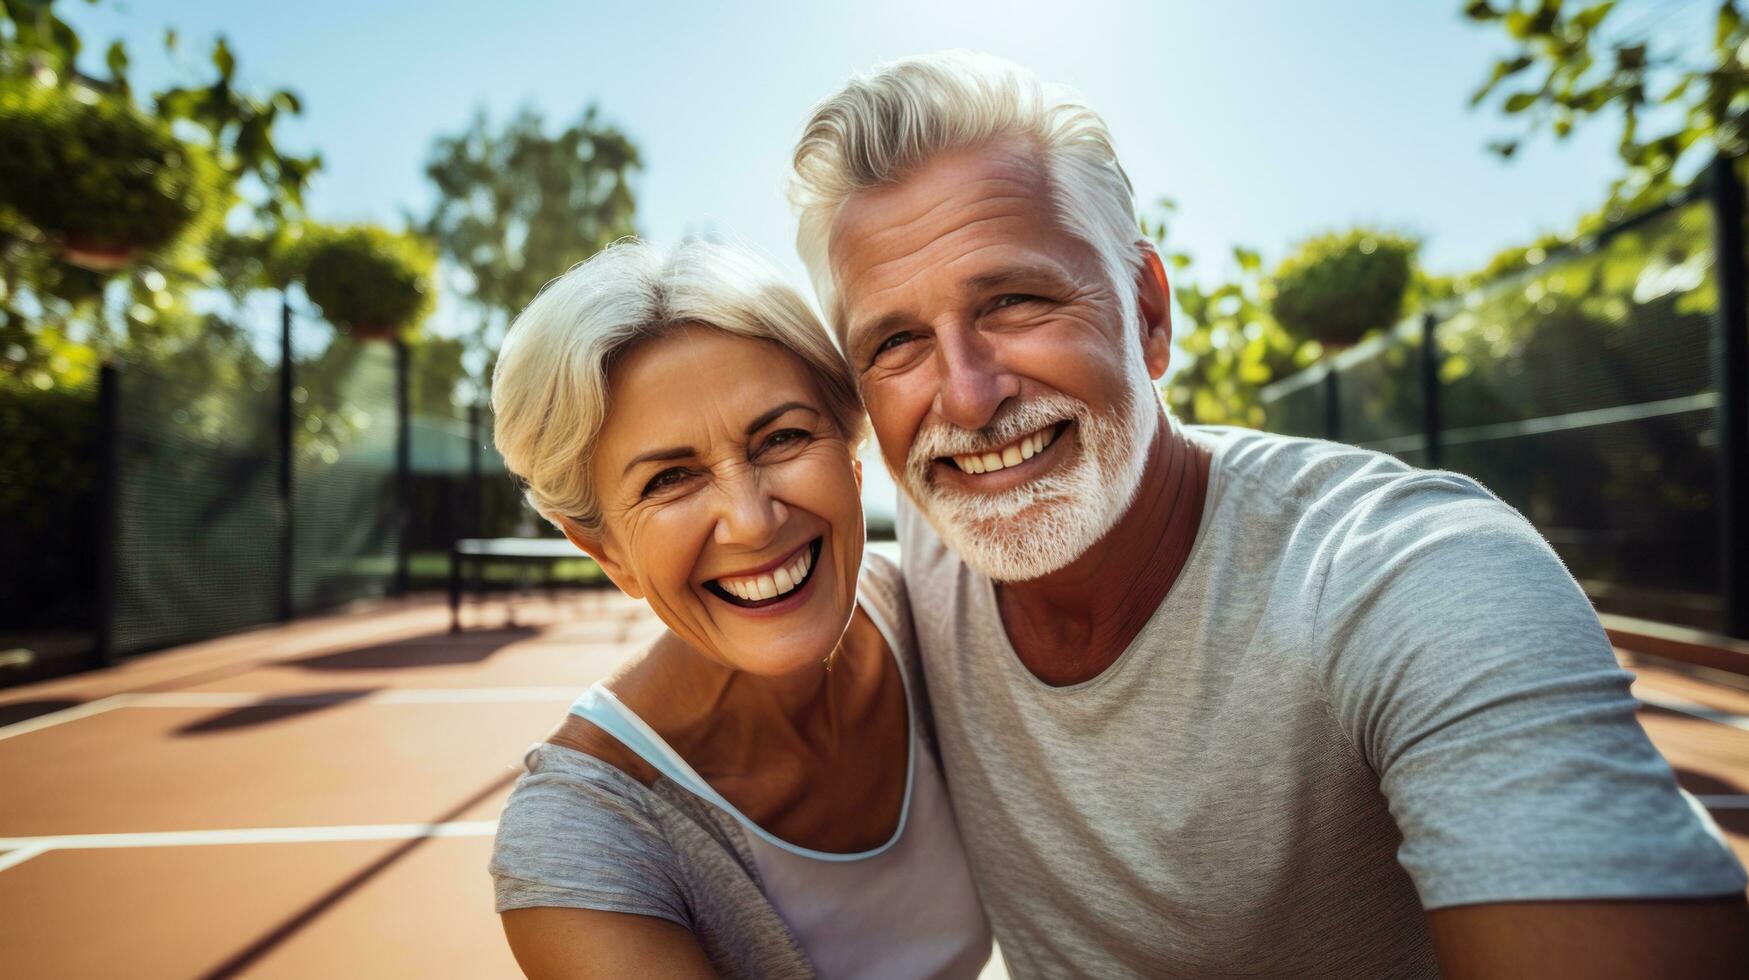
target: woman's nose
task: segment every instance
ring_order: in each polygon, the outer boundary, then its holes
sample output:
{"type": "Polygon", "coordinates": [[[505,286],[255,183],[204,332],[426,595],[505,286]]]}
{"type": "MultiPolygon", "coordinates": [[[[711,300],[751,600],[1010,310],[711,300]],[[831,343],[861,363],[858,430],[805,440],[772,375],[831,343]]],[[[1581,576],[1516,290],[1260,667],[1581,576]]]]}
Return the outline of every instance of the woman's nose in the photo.
{"type": "Polygon", "coordinates": [[[771,495],[758,475],[748,473],[722,486],[721,492],[723,504],[716,523],[715,540],[717,544],[756,548],[771,544],[787,520],[787,506],[771,495]]]}

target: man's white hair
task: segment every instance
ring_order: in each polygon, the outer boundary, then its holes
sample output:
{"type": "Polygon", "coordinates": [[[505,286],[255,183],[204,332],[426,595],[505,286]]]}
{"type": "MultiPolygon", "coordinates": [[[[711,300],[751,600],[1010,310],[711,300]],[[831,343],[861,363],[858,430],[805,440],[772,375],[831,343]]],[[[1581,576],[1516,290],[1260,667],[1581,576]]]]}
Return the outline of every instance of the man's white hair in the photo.
{"type": "Polygon", "coordinates": [[[1001,59],[959,49],[895,61],[851,79],[843,90],[815,107],[795,151],[791,199],[799,213],[798,250],[810,273],[822,311],[842,344],[847,326],[833,280],[828,248],[832,226],[843,203],[858,191],[895,184],[940,154],[1009,139],[1023,140],[1036,147],[1055,209],[1066,230],[1093,248],[1118,299],[1126,326],[1136,323],[1136,298],[1130,283],[1143,255],[1131,184],[1118,161],[1110,134],[1102,118],[1067,89],[1043,84],[1031,71],[1001,59]]]}

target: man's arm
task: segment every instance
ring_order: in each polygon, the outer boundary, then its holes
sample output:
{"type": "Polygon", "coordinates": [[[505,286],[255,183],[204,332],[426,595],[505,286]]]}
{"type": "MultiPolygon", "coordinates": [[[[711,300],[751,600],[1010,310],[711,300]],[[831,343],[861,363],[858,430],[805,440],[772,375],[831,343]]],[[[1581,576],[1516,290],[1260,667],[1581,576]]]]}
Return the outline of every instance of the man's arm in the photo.
{"type": "Polygon", "coordinates": [[[1438,909],[1427,914],[1444,977],[1455,979],[1509,980],[1571,976],[1599,980],[1659,978],[1732,978],[1749,976],[1749,906],[1741,895],[1724,898],[1675,901],[1585,901],[1496,903],[1438,909]]]}
{"type": "Polygon", "coordinates": [[[1745,876],[1711,822],[1679,792],[1674,776],[1640,727],[1628,683],[1587,600],[1551,550],[1523,519],[1456,476],[1417,474],[1392,480],[1354,508],[1334,559],[1321,611],[1331,651],[1326,687],[1339,722],[1375,772],[1404,840],[1397,855],[1420,892],[1444,971],[1450,976],[1749,976],[1749,921],[1742,898],[1745,876]]]}
{"type": "Polygon", "coordinates": [[[529,980],[576,980],[652,976],[679,978],[683,980],[708,980],[717,976],[692,933],[677,924],[649,916],[583,909],[542,907],[509,910],[501,914],[503,928],[517,962],[529,980]]]}

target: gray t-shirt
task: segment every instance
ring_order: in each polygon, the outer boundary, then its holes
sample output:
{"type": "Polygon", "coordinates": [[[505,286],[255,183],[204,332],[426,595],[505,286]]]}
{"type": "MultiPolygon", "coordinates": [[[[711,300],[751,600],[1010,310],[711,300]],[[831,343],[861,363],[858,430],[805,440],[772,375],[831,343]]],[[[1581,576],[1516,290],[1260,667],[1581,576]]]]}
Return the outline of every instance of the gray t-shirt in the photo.
{"type": "Polygon", "coordinates": [[[903,561],[942,753],[973,872],[1001,949],[1014,976],[1435,976],[1438,971],[1423,909],[1494,901],[1724,895],[1744,889],[1744,873],[1708,819],[1688,802],[1637,722],[1628,683],[1588,602],[1547,544],[1517,513],[1462,475],[1413,469],[1387,456],[1334,444],[1226,428],[1185,428],[1214,454],[1202,525],[1183,573],[1130,648],[1100,676],[1072,687],[1047,687],[1022,666],[1005,635],[990,580],[965,568],[908,504],[899,508],[903,561]]]}

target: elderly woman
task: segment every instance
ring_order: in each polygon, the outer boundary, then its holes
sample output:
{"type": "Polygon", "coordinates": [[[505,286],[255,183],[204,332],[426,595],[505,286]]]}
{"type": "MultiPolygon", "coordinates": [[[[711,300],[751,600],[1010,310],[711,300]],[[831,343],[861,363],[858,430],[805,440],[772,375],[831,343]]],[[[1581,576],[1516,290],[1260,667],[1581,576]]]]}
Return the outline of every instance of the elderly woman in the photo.
{"type": "Polygon", "coordinates": [[[582,695],[549,739],[533,747],[500,824],[491,868],[504,930],[528,976],[975,977],[989,954],[989,939],[927,732],[907,609],[896,568],[865,551],[857,448],[866,428],[850,371],[803,300],[759,261],[729,248],[695,241],[669,250],[632,242],[612,247],[549,285],[511,327],[494,372],[495,441],[509,468],[525,482],[527,499],[631,596],[644,599],[669,628],[662,640],[582,695]]]}

